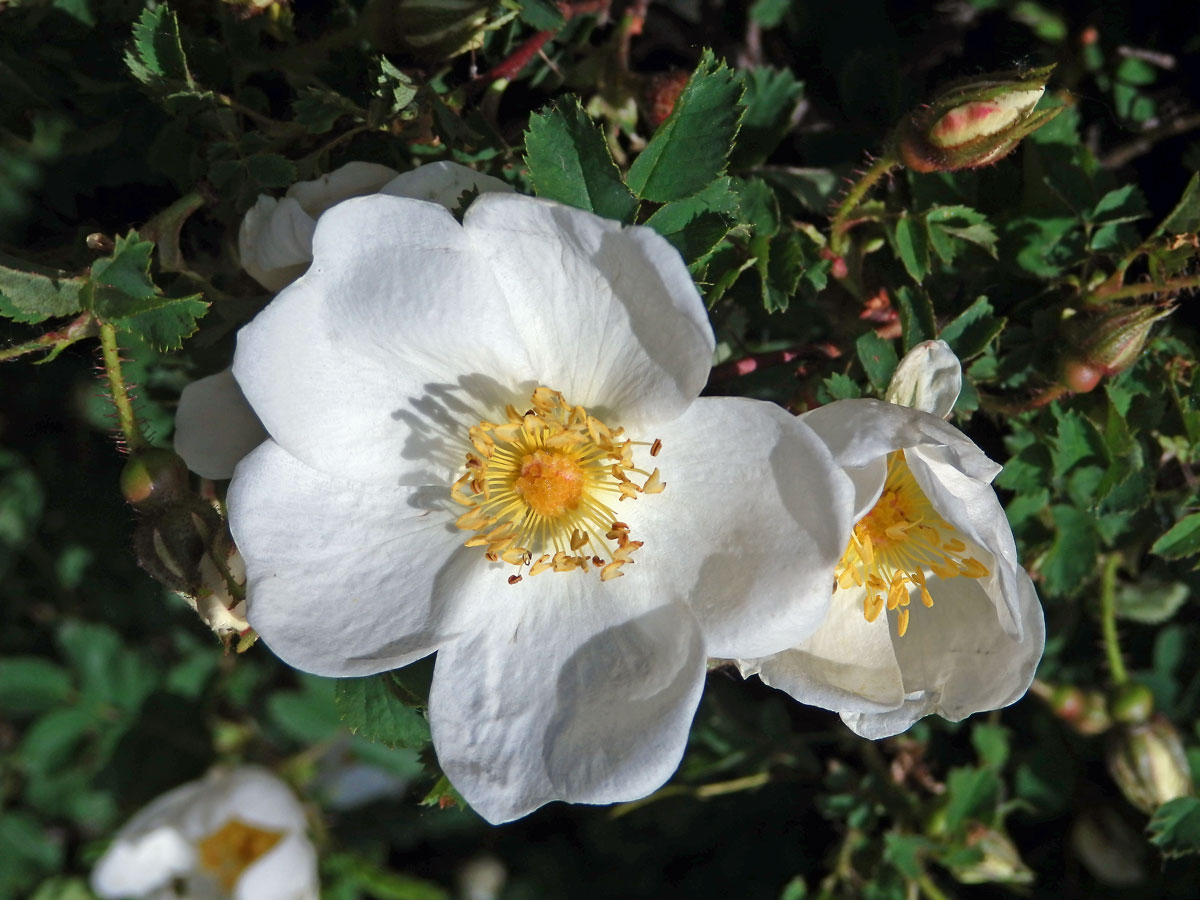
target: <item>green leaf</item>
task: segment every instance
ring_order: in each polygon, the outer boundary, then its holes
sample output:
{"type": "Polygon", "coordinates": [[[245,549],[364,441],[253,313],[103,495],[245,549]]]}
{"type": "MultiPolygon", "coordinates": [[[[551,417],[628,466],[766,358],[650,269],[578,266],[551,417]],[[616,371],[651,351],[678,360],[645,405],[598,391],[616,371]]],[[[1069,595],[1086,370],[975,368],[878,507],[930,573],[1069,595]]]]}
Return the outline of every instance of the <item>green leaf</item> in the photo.
{"type": "MultiPolygon", "coordinates": [[[[337,853],[322,861],[324,869],[330,871],[340,884],[348,884],[376,900],[450,900],[450,893],[435,883],[404,874],[396,873],[383,868],[371,861],[350,853],[337,853]]],[[[355,893],[356,897],[363,894],[355,893]]]]}
{"type": "Polygon", "coordinates": [[[1189,181],[1178,203],[1156,231],[1174,234],[1195,233],[1200,231],[1200,173],[1195,173],[1189,181]]]}
{"type": "Polygon", "coordinates": [[[880,394],[886,391],[892,374],[900,361],[891,341],[879,337],[873,330],[860,335],[856,342],[858,356],[873,388],[880,394]]]}
{"type": "Polygon", "coordinates": [[[251,154],[246,160],[247,171],[261,189],[266,190],[285,188],[289,187],[299,179],[296,165],[282,156],[270,153],[251,154]]]}
{"type": "Polygon", "coordinates": [[[993,228],[984,215],[971,207],[960,205],[934,207],[924,213],[930,244],[944,263],[950,264],[957,255],[962,244],[973,244],[986,252],[994,258],[997,256],[996,245],[998,238],[993,228]]]}
{"type": "Polygon", "coordinates": [[[133,45],[123,54],[126,64],[135,78],[146,84],[152,84],[160,80],[182,82],[190,88],[195,88],[184,53],[177,18],[167,5],[163,4],[153,9],[144,9],[133,27],[133,45]]]}
{"type": "Polygon", "coordinates": [[[577,97],[569,96],[559,100],[545,112],[532,114],[525,138],[525,156],[530,178],[538,195],[624,222],[632,221],[638,205],[637,200],[623,182],[599,127],[582,108],[577,97]]]}
{"type": "Polygon", "coordinates": [[[796,79],[789,69],[778,70],[761,67],[747,70],[739,70],[735,76],[745,90],[743,98],[746,109],[736,141],[730,157],[730,165],[734,170],[742,171],[760,166],[777,147],[791,128],[793,117],[804,93],[804,84],[796,79]]]}
{"type": "Polygon", "coordinates": [[[520,19],[538,31],[554,31],[560,28],[566,23],[561,10],[550,0],[520,0],[520,19]]]}
{"type": "Polygon", "coordinates": [[[86,279],[53,269],[39,266],[0,253],[0,315],[23,323],[36,324],[49,318],[73,315],[83,308],[81,293],[86,284],[86,279]]]}
{"type": "Polygon", "coordinates": [[[138,311],[130,315],[114,317],[108,320],[118,329],[132,334],[159,351],[176,350],[182,346],[182,341],[196,332],[198,320],[206,314],[210,304],[202,299],[200,294],[183,297],[158,297],[139,305],[138,311]]]}
{"type": "Polygon", "coordinates": [[[55,877],[40,884],[36,892],[31,896],[29,900],[95,900],[95,895],[90,892],[84,879],[80,878],[55,877]]]}
{"type": "Polygon", "coordinates": [[[371,677],[339,679],[335,689],[334,699],[343,722],[352,733],[393,748],[419,748],[430,741],[429,723],[418,711],[402,702],[388,672],[371,677]]]}
{"type": "Polygon", "coordinates": [[[410,77],[390,62],[386,57],[380,56],[378,60],[379,69],[376,79],[375,96],[382,101],[383,108],[377,117],[380,121],[393,118],[406,111],[418,94],[418,86],[410,77]]]}
{"type": "Polygon", "coordinates": [[[889,832],[884,835],[884,858],[906,877],[913,879],[921,877],[924,871],[919,858],[925,854],[933,847],[933,842],[921,835],[889,832]]]}
{"type": "Polygon", "coordinates": [[[1170,529],[1157,540],[1151,548],[1151,552],[1168,559],[1178,559],[1200,552],[1200,513],[1192,513],[1173,525],[1170,529]]]}
{"type": "Polygon", "coordinates": [[[1000,790],[999,779],[992,769],[957,768],[950,771],[947,781],[946,827],[950,831],[956,831],[969,820],[988,822],[994,817],[1000,790]]]}
{"type": "Polygon", "coordinates": [[[349,115],[361,120],[365,115],[365,111],[345,97],[335,92],[307,86],[293,104],[293,112],[295,120],[313,134],[327,133],[341,116],[349,115]]]}
{"type": "Polygon", "coordinates": [[[1077,465],[1088,458],[1095,457],[1104,461],[1106,457],[1104,441],[1090,421],[1075,410],[1057,411],[1058,431],[1053,443],[1052,452],[1053,470],[1056,477],[1062,478],[1077,465]]]}
{"type": "Polygon", "coordinates": [[[87,306],[103,318],[125,315],[140,301],[148,300],[156,296],[157,291],[149,275],[150,260],[154,247],[153,242],[140,240],[136,231],[131,231],[127,235],[118,237],[112,254],[93,263],[89,280],[89,302],[87,306]]]}
{"type": "Polygon", "coordinates": [[[44,658],[32,656],[14,656],[0,659],[0,711],[16,716],[33,714],[65,702],[71,695],[71,679],[68,673],[58,665],[44,658]]]}
{"type": "Polygon", "coordinates": [[[976,724],[972,730],[971,738],[973,745],[983,764],[999,770],[1004,766],[1009,756],[1009,742],[1008,731],[1002,725],[976,724]]]}
{"type": "Polygon", "coordinates": [[[756,255],[756,269],[761,279],[762,299],[766,312],[781,312],[786,311],[804,273],[807,256],[804,243],[807,239],[798,232],[788,232],[769,238],[755,238],[751,245],[756,255]]]}
{"type": "Polygon", "coordinates": [[[637,197],[654,202],[669,202],[697,193],[722,174],[735,139],[744,107],[740,103],[743,89],[723,60],[719,65],[710,49],[706,49],[668,119],[661,125],[629,170],[627,182],[637,197]]]}
{"type": "Polygon", "coordinates": [[[994,317],[994,311],[986,296],[980,296],[965,310],[943,328],[939,335],[940,339],[947,342],[961,361],[966,361],[982,353],[1004,328],[1007,319],[994,317]]]}
{"type": "Polygon", "coordinates": [[[1071,595],[1092,576],[1098,553],[1098,541],[1092,516],[1073,506],[1057,505],[1050,510],[1057,531],[1052,546],[1040,566],[1047,590],[1056,595],[1071,595]]]}
{"type": "Polygon", "coordinates": [[[928,296],[923,290],[915,289],[905,286],[896,287],[894,294],[900,317],[905,353],[919,342],[933,339],[936,335],[936,327],[933,308],[928,296]]]}
{"type": "Polygon", "coordinates": [[[1111,224],[1134,221],[1147,215],[1146,200],[1138,186],[1130,184],[1110,191],[1103,195],[1091,210],[1084,210],[1083,217],[1095,224],[1111,224]]]}
{"type": "Polygon", "coordinates": [[[28,896],[28,890],[37,878],[55,873],[61,869],[63,858],[61,836],[56,838],[32,815],[19,810],[0,813],[0,896],[9,897],[28,896]]]}
{"type": "Polygon", "coordinates": [[[929,245],[928,232],[924,223],[920,218],[903,215],[896,222],[894,228],[889,231],[897,255],[912,279],[920,284],[929,271],[929,245]]]}
{"type": "Polygon", "coordinates": [[[843,373],[835,373],[823,381],[823,386],[828,395],[830,400],[853,399],[861,396],[861,390],[855,381],[843,373]]]}
{"type": "Polygon", "coordinates": [[[752,20],[764,29],[774,28],[782,22],[785,15],[792,5],[793,0],[754,0],[749,12],[752,20]]]}
{"type": "Polygon", "coordinates": [[[1156,810],[1147,827],[1150,842],[1157,846],[1166,858],[1176,858],[1191,854],[1200,853],[1200,799],[1194,796],[1178,797],[1165,803],[1156,810]]]}
{"type": "Polygon", "coordinates": [[[1132,584],[1123,584],[1117,590],[1115,600],[1116,614],[1123,619],[1150,625],[1158,625],[1169,621],[1182,606],[1190,594],[1189,586],[1179,581],[1165,582],[1144,576],[1140,581],[1132,584]]]}
{"type": "Polygon", "coordinates": [[[67,662],[77,675],[76,680],[85,699],[102,706],[108,705],[131,712],[139,708],[144,699],[154,690],[158,679],[157,672],[140,655],[124,645],[117,633],[110,626],[67,620],[58,628],[57,641],[67,662]]]}

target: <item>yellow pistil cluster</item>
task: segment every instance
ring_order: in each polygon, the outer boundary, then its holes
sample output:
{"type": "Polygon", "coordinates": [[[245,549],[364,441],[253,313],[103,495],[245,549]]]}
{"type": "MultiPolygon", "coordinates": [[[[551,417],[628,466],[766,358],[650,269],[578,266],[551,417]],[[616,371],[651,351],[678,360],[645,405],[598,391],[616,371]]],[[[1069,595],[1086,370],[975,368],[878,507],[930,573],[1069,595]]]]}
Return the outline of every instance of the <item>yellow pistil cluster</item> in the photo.
{"type": "MultiPolygon", "coordinates": [[[[452,485],[451,498],[469,509],[456,519],[457,528],[475,533],[465,542],[468,547],[484,547],[487,559],[527,568],[531,576],[549,570],[560,572],[599,570],[603,582],[622,575],[621,569],[644,543],[629,539],[629,526],[619,520],[609,504],[661,492],[665,486],[656,467],[650,474],[634,466],[633,449],[640,444],[624,437],[623,428],[612,429],[579,406],[571,406],[559,392],[541,386],[532,393],[531,407],[522,413],[509,404],[504,423],[482,422],[468,430],[474,451],[466,453],[466,472],[452,485]]],[[[657,456],[662,442],[650,444],[650,456],[657,456]]],[[[521,582],[521,573],[508,577],[510,585],[521,582]]]]}
{"type": "Polygon", "coordinates": [[[201,867],[218,882],[226,893],[231,893],[236,883],[246,869],[273,848],[284,837],[284,832],[265,830],[234,819],[198,842],[197,847],[201,867]]]}
{"type": "Polygon", "coordinates": [[[955,577],[981,578],[989,574],[989,568],[968,553],[968,547],[951,525],[941,518],[915,480],[902,450],[889,453],[884,488],[876,504],[855,526],[849,544],[835,571],[838,588],[848,589],[852,584],[865,589],[864,616],[868,622],[874,622],[885,607],[890,611],[898,609],[897,632],[902,637],[908,628],[910,591],[916,588],[925,607],[933,607],[933,601],[926,584],[926,572],[943,579],[955,577]]]}

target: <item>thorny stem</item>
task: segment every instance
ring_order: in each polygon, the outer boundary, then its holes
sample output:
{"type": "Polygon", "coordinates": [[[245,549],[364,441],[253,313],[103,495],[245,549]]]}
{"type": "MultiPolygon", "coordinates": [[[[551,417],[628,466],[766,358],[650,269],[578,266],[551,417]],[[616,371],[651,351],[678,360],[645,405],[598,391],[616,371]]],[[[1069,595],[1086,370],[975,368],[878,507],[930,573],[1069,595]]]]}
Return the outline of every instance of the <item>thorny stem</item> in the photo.
{"type": "Polygon", "coordinates": [[[69,346],[77,341],[98,335],[97,321],[91,312],[85,312],[65,327],[56,331],[49,332],[35,339],[0,350],[0,362],[17,358],[23,355],[40,351],[47,351],[47,360],[52,358],[69,346]]]}
{"type": "MultiPolygon", "coordinates": [[[[482,84],[489,85],[499,80],[510,81],[518,75],[523,69],[554,36],[558,29],[537,32],[520,45],[515,51],[490,70],[477,79],[482,84]]],[[[559,2],[557,5],[566,23],[576,16],[595,12],[607,12],[611,0],[580,0],[574,3],[559,2]]]]}
{"type": "Polygon", "coordinates": [[[1102,632],[1109,667],[1114,685],[1120,686],[1130,680],[1121,654],[1116,623],[1115,595],[1117,569],[1121,561],[1120,554],[1113,553],[1106,559],[1101,576],[1100,591],[1102,632]]]}
{"type": "Polygon", "coordinates": [[[103,360],[111,394],[111,398],[117,414],[119,425],[129,451],[143,450],[148,444],[140,429],[132,405],[131,399],[122,373],[120,351],[117,341],[115,327],[106,323],[101,323],[99,329],[103,360]]]}
{"type": "Polygon", "coordinates": [[[1135,298],[1155,294],[1200,289],[1200,274],[1188,277],[1174,279],[1159,283],[1142,283],[1125,286],[1121,288],[1109,291],[1098,291],[1086,297],[1086,304],[1093,305],[1135,298]]]}
{"type": "Polygon", "coordinates": [[[1066,385],[1053,384],[1026,400],[1018,402],[1007,401],[981,394],[980,403],[986,411],[1009,415],[1015,415],[1043,407],[1070,392],[1066,385]]]}
{"type": "Polygon", "coordinates": [[[838,257],[845,254],[846,235],[855,222],[849,220],[851,215],[858,207],[869,191],[884,177],[901,163],[889,151],[875,161],[859,178],[852,186],[837,209],[831,221],[831,249],[838,257]]]}

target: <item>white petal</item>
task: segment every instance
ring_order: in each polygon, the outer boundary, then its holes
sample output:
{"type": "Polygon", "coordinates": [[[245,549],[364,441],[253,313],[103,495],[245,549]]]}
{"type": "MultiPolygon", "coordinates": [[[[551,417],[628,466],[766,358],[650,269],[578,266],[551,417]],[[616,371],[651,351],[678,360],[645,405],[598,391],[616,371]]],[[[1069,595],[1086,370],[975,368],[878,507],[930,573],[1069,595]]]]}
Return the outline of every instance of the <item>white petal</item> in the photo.
{"type": "Polygon", "coordinates": [[[957,357],[945,341],[932,340],[918,343],[901,360],[892,377],[885,396],[887,402],[920,410],[942,418],[949,417],[961,389],[962,378],[961,365],[957,357]]]}
{"type": "Polygon", "coordinates": [[[122,830],[97,863],[91,874],[91,886],[94,893],[103,898],[141,897],[167,884],[174,878],[190,872],[195,864],[195,852],[191,844],[173,826],[163,824],[129,836],[123,836],[127,828],[122,830]]]}
{"type": "Polygon", "coordinates": [[[189,384],[182,392],[175,418],[174,449],[184,460],[190,470],[203,477],[217,480],[231,478],[236,465],[242,458],[267,437],[266,431],[245,398],[230,369],[222,371],[189,384]]]}
{"type": "Polygon", "coordinates": [[[304,463],[332,475],[395,484],[447,484],[450,474],[462,466],[467,427],[502,410],[505,403],[525,402],[536,385],[492,276],[460,225],[441,206],[376,194],[344,202],[322,216],[315,239],[316,259],[312,268],[239,332],[234,368],[237,380],[273,438],[304,463]]]}
{"type": "Polygon", "coordinates": [[[430,697],[430,724],[439,762],[457,789],[478,813],[494,824],[515,819],[554,799],[597,804],[632,800],[647,795],[668,779],[679,763],[703,685],[705,652],[698,625],[682,604],[657,604],[620,580],[602,584],[592,575],[547,572],[509,588],[504,603],[493,603],[489,627],[455,641],[439,651],[430,697]]]}
{"type": "Polygon", "coordinates": [[[294,833],[289,835],[262,857],[246,869],[236,883],[232,900],[317,900],[319,889],[316,852],[311,842],[302,834],[294,833]]]}
{"type": "Polygon", "coordinates": [[[987,597],[981,585],[968,578],[930,579],[929,588],[935,602],[934,608],[915,612],[905,636],[894,641],[896,655],[901,667],[906,700],[900,708],[886,713],[843,713],[844,723],[861,736],[876,739],[900,733],[924,715],[935,713],[955,722],[975,712],[1005,707],[1021,697],[1032,681],[1044,646],[1044,626],[1041,607],[1031,581],[1025,575],[1017,601],[1025,631],[1022,640],[1014,639],[1000,624],[993,601],[987,597]]]}
{"type": "Polygon", "coordinates": [[[307,214],[315,220],[331,207],[344,200],[377,192],[397,177],[397,172],[389,167],[369,162],[352,161],[314,180],[296,183],[289,188],[286,196],[295,199],[307,214]]]}
{"type": "Polygon", "coordinates": [[[511,193],[515,190],[512,186],[494,177],[480,173],[454,162],[441,161],[426,164],[396,177],[379,189],[380,193],[432,202],[451,210],[456,208],[463,193],[474,190],[481,194],[492,192],[511,193]]]}
{"type": "Polygon", "coordinates": [[[762,659],[737,661],[744,677],[757,672],[764,683],[784,691],[800,702],[843,713],[888,711],[898,708],[904,700],[902,680],[886,615],[869,624],[863,614],[863,590],[836,590],[829,614],[817,632],[795,648],[762,659]]]}
{"type": "Polygon", "coordinates": [[[905,407],[870,399],[839,400],[800,416],[829,446],[840,465],[851,469],[869,465],[893,450],[930,445],[947,447],[959,470],[976,479],[989,483],[1002,468],[989,459],[962,432],[935,416],[905,407]]]}
{"type": "Polygon", "coordinates": [[[303,465],[271,440],[249,455],[238,468],[228,496],[231,530],[247,564],[247,619],[274,652],[294,667],[325,676],[363,675],[402,666],[433,651],[445,638],[442,625],[448,599],[435,585],[440,570],[456,552],[470,553],[443,507],[448,504],[448,489],[428,490],[363,484],[330,478],[303,465]]]}
{"type": "Polygon", "coordinates": [[[307,213],[295,199],[288,197],[279,200],[261,194],[256,203],[246,214],[239,229],[238,241],[239,255],[243,269],[268,290],[274,292],[281,290],[305,272],[312,258],[311,245],[316,222],[314,217],[307,213]]]}
{"type": "Polygon", "coordinates": [[[766,655],[795,645],[818,628],[828,609],[834,569],[848,542],[853,520],[853,488],[818,437],[804,424],[774,404],[741,398],[700,398],[681,417],[643,436],[648,440],[661,436],[663,450],[650,464],[659,466],[666,490],[618,505],[617,512],[631,527],[631,537],[644,542],[625,578],[646,581],[658,595],[686,598],[702,623],[710,657],[741,658],[766,655]]]}
{"type": "Polygon", "coordinates": [[[650,228],[625,226],[576,209],[519,195],[494,193],[481,196],[468,210],[463,224],[492,269],[541,383],[561,391],[571,403],[584,405],[602,415],[615,415],[626,427],[672,419],[692,403],[707,379],[715,342],[703,304],[679,253],[650,228]]]}
{"type": "Polygon", "coordinates": [[[980,560],[991,570],[980,582],[997,607],[996,614],[1002,627],[1017,639],[1022,637],[1021,607],[1024,584],[1029,578],[1018,562],[1014,538],[1004,510],[990,484],[972,478],[959,471],[956,454],[946,447],[927,446],[914,449],[905,455],[915,480],[943,518],[970,541],[987,552],[991,558],[980,560]]]}

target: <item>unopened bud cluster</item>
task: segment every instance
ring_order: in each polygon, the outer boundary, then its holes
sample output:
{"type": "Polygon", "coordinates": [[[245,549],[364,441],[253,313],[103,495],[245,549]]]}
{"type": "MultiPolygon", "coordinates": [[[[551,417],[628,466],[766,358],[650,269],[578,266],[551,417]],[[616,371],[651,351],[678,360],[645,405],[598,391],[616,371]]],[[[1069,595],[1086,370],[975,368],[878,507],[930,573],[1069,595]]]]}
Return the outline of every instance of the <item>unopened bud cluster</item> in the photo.
{"type": "Polygon", "coordinates": [[[1054,65],[1029,70],[984,75],[956,83],[942,93],[933,103],[917,110],[899,125],[893,135],[894,150],[905,166],[917,172],[952,171],[991,164],[1010,152],[1022,138],[1054,118],[1063,107],[1035,111],[1054,65]]]}
{"type": "Polygon", "coordinates": [[[1170,314],[1174,309],[1151,306],[1120,308],[1099,314],[1080,314],[1065,321],[1062,328],[1063,335],[1069,348],[1062,362],[1060,377],[1063,384],[1074,392],[1085,393],[1093,389],[1103,377],[1114,375],[1132,366],[1139,357],[1154,323],[1170,314]]]}

